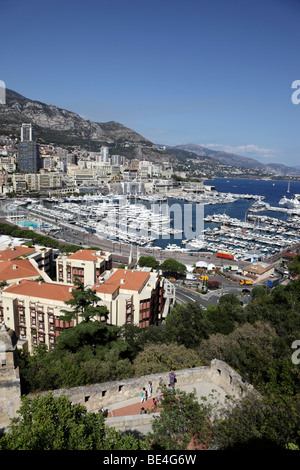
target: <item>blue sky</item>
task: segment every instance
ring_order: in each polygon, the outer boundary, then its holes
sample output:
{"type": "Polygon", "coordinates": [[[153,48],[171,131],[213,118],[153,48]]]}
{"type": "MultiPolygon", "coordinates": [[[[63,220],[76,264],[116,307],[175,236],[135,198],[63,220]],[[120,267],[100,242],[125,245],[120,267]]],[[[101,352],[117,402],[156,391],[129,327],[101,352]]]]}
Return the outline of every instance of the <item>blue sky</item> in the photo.
{"type": "Polygon", "coordinates": [[[59,1],[44,2],[33,0],[1,0],[0,9],[2,42],[0,68],[0,79],[10,88],[29,98],[38,100],[76,112],[85,118],[100,122],[116,121],[135,130],[153,142],[168,145],[194,143],[255,158],[265,163],[276,162],[292,165],[300,165],[300,106],[292,103],[292,81],[300,79],[300,0],[172,0],[59,1]]]}

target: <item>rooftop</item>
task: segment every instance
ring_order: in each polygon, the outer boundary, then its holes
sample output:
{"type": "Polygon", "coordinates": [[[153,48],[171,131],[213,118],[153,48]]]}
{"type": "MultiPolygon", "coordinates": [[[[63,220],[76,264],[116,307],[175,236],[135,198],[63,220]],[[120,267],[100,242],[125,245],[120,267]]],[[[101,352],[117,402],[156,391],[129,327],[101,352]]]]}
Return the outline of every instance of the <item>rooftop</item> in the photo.
{"type": "Polygon", "coordinates": [[[4,289],[3,293],[9,293],[27,296],[46,299],[54,300],[64,302],[72,298],[72,293],[70,290],[70,286],[63,285],[58,283],[51,283],[43,282],[28,280],[22,280],[22,281],[4,289]]]}
{"type": "Polygon", "coordinates": [[[35,276],[39,276],[40,272],[34,267],[28,259],[22,260],[4,261],[0,263],[0,280],[5,281],[13,279],[31,278],[35,276]]]}
{"type": "Polygon", "coordinates": [[[0,261],[7,261],[15,259],[21,256],[27,255],[27,254],[35,252],[35,248],[31,248],[26,246],[14,246],[0,251],[0,261]]]}
{"type": "Polygon", "coordinates": [[[258,264],[253,264],[243,268],[243,270],[249,272],[259,274],[263,274],[268,271],[274,268],[274,265],[258,264]]]}
{"type": "Polygon", "coordinates": [[[117,269],[103,284],[97,284],[92,288],[99,293],[105,293],[112,294],[119,288],[126,290],[135,291],[140,291],[143,286],[151,275],[147,272],[128,270],[121,269],[117,269]]]}
{"type": "Polygon", "coordinates": [[[103,259],[103,257],[102,257],[98,254],[99,252],[95,250],[82,249],[70,255],[67,259],[73,259],[87,261],[94,261],[98,258],[99,259],[103,259]]]}

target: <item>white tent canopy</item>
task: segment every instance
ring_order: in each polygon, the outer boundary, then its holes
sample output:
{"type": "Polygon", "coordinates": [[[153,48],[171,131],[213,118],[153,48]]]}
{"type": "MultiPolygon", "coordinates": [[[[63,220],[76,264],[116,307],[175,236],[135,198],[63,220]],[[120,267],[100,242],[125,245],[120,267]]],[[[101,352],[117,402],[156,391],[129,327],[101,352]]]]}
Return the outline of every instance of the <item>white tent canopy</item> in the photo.
{"type": "Polygon", "coordinates": [[[186,265],[187,272],[192,273],[194,269],[194,267],[190,265],[186,265]]]}
{"type": "Polygon", "coordinates": [[[206,262],[202,261],[198,261],[196,264],[196,267],[199,268],[203,268],[207,269],[208,265],[206,262]]]}

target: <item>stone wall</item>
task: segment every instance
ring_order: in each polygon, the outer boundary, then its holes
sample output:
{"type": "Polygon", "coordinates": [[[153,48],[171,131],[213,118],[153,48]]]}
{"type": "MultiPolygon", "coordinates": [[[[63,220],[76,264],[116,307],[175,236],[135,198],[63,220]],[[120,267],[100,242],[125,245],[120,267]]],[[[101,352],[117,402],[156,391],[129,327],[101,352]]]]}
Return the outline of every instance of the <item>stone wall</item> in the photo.
{"type": "Polygon", "coordinates": [[[17,411],[21,405],[20,394],[20,388],[19,369],[17,364],[16,349],[17,338],[14,332],[3,324],[0,326],[0,433],[9,425],[12,418],[17,416],[17,411]]]}
{"type": "Polygon", "coordinates": [[[0,386],[0,432],[6,429],[9,425],[11,419],[17,416],[17,411],[21,405],[20,394],[20,383],[18,379],[16,379],[9,381],[5,382],[1,381],[0,386]]]}
{"type": "MultiPolygon", "coordinates": [[[[67,396],[73,404],[80,404],[85,405],[88,411],[95,411],[103,407],[108,408],[112,405],[135,397],[139,397],[143,387],[147,387],[148,380],[152,381],[154,395],[158,386],[160,377],[162,377],[165,383],[168,384],[168,373],[162,373],[160,374],[151,374],[141,377],[122,380],[66,389],[53,390],[53,397],[67,396]]],[[[254,388],[246,382],[230,367],[222,361],[214,359],[208,367],[199,367],[176,371],[177,383],[177,388],[186,385],[204,383],[211,383],[216,385],[223,389],[226,394],[237,398],[241,398],[250,392],[255,392],[254,388]]],[[[49,392],[43,392],[29,395],[31,396],[47,394],[49,392]]]]}

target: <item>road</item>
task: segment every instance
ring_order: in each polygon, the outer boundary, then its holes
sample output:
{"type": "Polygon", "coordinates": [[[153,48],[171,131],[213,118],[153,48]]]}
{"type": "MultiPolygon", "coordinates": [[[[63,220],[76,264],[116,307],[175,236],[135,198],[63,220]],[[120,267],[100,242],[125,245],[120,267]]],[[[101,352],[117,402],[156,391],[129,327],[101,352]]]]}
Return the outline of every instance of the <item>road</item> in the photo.
{"type": "MultiPolygon", "coordinates": [[[[192,265],[199,261],[204,261],[208,263],[228,264],[228,260],[220,260],[215,253],[207,252],[208,253],[190,252],[175,252],[156,249],[155,247],[147,248],[140,246],[126,244],[116,241],[108,240],[105,236],[101,237],[81,230],[77,225],[67,223],[66,221],[52,217],[48,214],[38,214],[23,207],[19,209],[30,218],[39,219],[45,222],[51,223],[59,228],[58,232],[54,238],[52,234],[44,232],[39,232],[50,236],[61,242],[66,242],[86,247],[96,246],[106,251],[113,253],[115,259],[119,258],[121,263],[127,263],[132,250],[132,259],[136,260],[139,257],[144,255],[148,256],[152,256],[161,263],[166,259],[173,258],[186,265],[192,265]]],[[[9,200],[1,201],[0,213],[4,218],[7,213],[6,206],[13,202],[9,200]]],[[[233,262],[229,264],[237,264],[233,262]]]]}
{"type": "MultiPolygon", "coordinates": [[[[202,307],[206,309],[212,304],[217,306],[219,301],[220,297],[225,294],[241,294],[244,288],[238,285],[234,286],[230,286],[224,287],[215,291],[211,291],[205,294],[198,293],[188,288],[183,286],[177,282],[174,282],[176,290],[175,296],[178,303],[199,302],[202,307]]],[[[245,302],[251,295],[251,288],[247,290],[250,290],[249,295],[245,295],[244,300],[245,302]]]]}

